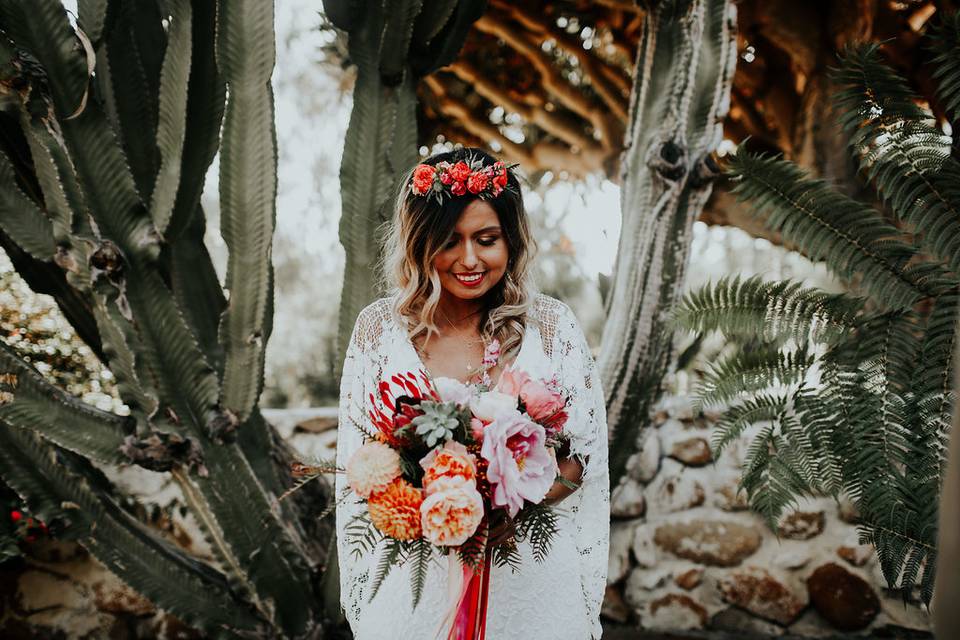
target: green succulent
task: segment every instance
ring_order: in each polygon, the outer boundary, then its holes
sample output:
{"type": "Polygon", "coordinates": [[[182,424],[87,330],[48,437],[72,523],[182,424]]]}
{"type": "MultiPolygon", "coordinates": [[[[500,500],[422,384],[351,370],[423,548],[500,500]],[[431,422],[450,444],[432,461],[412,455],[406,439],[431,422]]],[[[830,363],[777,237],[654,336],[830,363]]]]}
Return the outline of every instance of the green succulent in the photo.
{"type": "Polygon", "coordinates": [[[460,425],[459,417],[460,411],[456,404],[451,402],[442,402],[422,401],[420,407],[424,414],[413,419],[412,423],[415,427],[416,434],[423,438],[428,447],[434,447],[438,442],[452,439],[454,430],[460,425]]]}

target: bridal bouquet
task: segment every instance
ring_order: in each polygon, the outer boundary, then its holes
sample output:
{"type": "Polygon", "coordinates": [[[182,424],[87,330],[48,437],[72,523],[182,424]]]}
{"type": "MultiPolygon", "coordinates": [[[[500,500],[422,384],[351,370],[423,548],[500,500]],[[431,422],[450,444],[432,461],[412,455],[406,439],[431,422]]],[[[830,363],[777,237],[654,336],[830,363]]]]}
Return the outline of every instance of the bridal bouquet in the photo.
{"type": "Polygon", "coordinates": [[[482,637],[490,562],[518,567],[516,540],[529,538],[538,561],[547,555],[552,537],[557,531],[555,513],[543,501],[548,490],[559,478],[556,453],[566,442],[567,396],[554,380],[536,380],[521,370],[507,368],[493,387],[486,371],[497,362],[499,347],[495,341],[485,352],[483,381],[469,385],[450,378],[432,378],[423,371],[403,373],[379,382],[377,395],[371,393],[370,429],[358,424],[366,441],[346,462],[345,471],[349,487],[368,507],[351,522],[346,531],[356,554],[369,553],[384,539],[386,548],[374,576],[371,600],[392,568],[412,561],[413,607],[419,602],[431,553],[434,547],[458,562],[462,575],[461,588],[447,619],[448,638],[482,637]],[[509,541],[492,546],[487,543],[491,522],[511,519],[516,533],[509,541]]]}

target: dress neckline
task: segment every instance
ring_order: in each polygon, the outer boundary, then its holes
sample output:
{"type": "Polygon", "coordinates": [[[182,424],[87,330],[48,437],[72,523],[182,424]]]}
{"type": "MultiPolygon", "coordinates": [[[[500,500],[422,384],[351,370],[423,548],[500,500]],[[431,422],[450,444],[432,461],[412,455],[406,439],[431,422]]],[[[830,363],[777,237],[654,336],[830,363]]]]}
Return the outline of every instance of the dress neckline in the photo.
{"type": "MultiPolygon", "coordinates": [[[[418,366],[421,369],[432,379],[437,377],[432,373],[424,362],[410,337],[406,328],[396,314],[390,313],[394,326],[399,333],[403,342],[410,351],[418,366]]],[[[521,343],[520,348],[512,362],[508,366],[512,368],[520,362],[527,347],[529,335],[528,333],[531,329],[533,324],[528,322],[521,343]]],[[[496,383],[492,383],[491,388],[495,387],[504,371],[508,367],[502,367],[496,383]]],[[[457,378],[456,380],[464,384],[472,384],[457,378]]]]}

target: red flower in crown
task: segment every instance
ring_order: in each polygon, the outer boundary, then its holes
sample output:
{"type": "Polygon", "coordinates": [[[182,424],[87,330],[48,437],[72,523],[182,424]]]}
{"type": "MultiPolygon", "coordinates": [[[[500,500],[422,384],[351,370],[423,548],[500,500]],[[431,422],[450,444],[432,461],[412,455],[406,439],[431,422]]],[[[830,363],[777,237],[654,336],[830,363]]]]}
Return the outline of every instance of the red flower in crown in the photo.
{"type": "Polygon", "coordinates": [[[414,193],[421,195],[425,194],[432,188],[436,171],[434,166],[426,164],[420,164],[415,169],[413,175],[412,188],[414,193]]]}
{"type": "Polygon", "coordinates": [[[471,174],[470,167],[463,161],[459,161],[450,169],[450,173],[454,181],[459,182],[466,181],[471,174]]]}
{"type": "Polygon", "coordinates": [[[498,193],[507,185],[508,180],[507,171],[502,161],[499,161],[494,164],[494,175],[492,182],[495,192],[498,193]]]}
{"type": "Polygon", "coordinates": [[[440,202],[445,191],[454,196],[462,196],[468,193],[484,197],[488,194],[497,197],[508,185],[508,170],[516,165],[505,166],[504,162],[498,161],[488,166],[482,166],[481,161],[474,159],[468,162],[462,160],[455,163],[444,161],[435,165],[420,164],[414,169],[409,187],[411,192],[415,195],[435,196],[440,202]],[[471,170],[471,165],[476,168],[471,170]]]}
{"type": "Polygon", "coordinates": [[[474,194],[478,194],[486,188],[488,184],[488,176],[482,172],[475,172],[470,174],[467,180],[467,189],[474,194]]]}

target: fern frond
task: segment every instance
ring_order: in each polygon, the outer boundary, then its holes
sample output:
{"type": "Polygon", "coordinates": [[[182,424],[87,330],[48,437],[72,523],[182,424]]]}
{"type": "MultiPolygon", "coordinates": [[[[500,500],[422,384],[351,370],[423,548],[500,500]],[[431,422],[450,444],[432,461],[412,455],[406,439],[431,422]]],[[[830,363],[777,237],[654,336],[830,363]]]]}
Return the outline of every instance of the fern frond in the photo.
{"type": "Polygon", "coordinates": [[[484,518],[473,535],[457,548],[457,553],[462,564],[476,570],[482,565],[487,547],[488,535],[488,526],[486,518],[484,518]]]}
{"type": "Polygon", "coordinates": [[[409,543],[406,552],[406,560],[412,562],[410,573],[411,579],[411,585],[413,596],[413,608],[416,608],[422,596],[425,584],[430,561],[433,553],[433,547],[427,539],[421,537],[416,539],[409,543]]]}
{"type": "Polygon", "coordinates": [[[784,511],[797,506],[797,496],[806,492],[807,488],[800,476],[780,459],[778,453],[782,447],[778,446],[779,439],[775,432],[775,424],[767,426],[752,442],[746,455],[744,473],[739,486],[748,494],[750,507],[767,522],[770,527],[775,530],[780,517],[784,511]]]}
{"type": "Polygon", "coordinates": [[[522,559],[515,544],[508,544],[495,545],[492,549],[492,558],[495,564],[499,567],[509,566],[512,572],[515,573],[521,571],[522,559]]]}
{"type": "Polygon", "coordinates": [[[404,545],[403,541],[392,538],[386,538],[387,541],[377,564],[375,572],[370,595],[368,601],[372,601],[378,592],[383,582],[394,567],[401,563],[401,559],[404,549],[404,545]]]}
{"type": "Polygon", "coordinates": [[[912,264],[911,260],[918,254],[915,247],[903,241],[901,232],[870,207],[841,193],[822,180],[811,179],[797,166],[784,160],[742,151],[730,160],[729,173],[737,182],[734,192],[742,199],[750,202],[755,214],[763,218],[765,226],[782,234],[784,239],[801,247],[812,260],[823,261],[829,269],[849,283],[859,278],[859,286],[888,309],[907,308],[918,298],[934,296],[943,286],[944,272],[929,263],[912,264]]]}
{"type": "Polygon", "coordinates": [[[808,355],[806,346],[802,345],[798,350],[790,352],[782,352],[776,348],[765,347],[755,350],[739,352],[709,367],[697,389],[696,402],[704,406],[721,405],[743,394],[762,390],[772,386],[793,384],[803,379],[813,362],[813,356],[808,355]]]}
{"type": "Polygon", "coordinates": [[[557,513],[549,505],[542,504],[528,505],[522,511],[515,524],[518,540],[528,540],[532,548],[534,559],[539,563],[543,562],[549,553],[553,539],[559,533],[557,513]]]}
{"type": "Polygon", "coordinates": [[[718,331],[726,336],[754,336],[766,342],[781,343],[790,337],[797,341],[832,342],[844,334],[850,327],[864,301],[844,294],[829,294],[793,281],[764,281],[760,275],[743,279],[738,275],[732,278],[724,277],[714,284],[709,284],[687,293],[673,311],[672,320],[678,326],[688,330],[705,333],[718,331]]]}
{"type": "Polygon", "coordinates": [[[960,198],[956,198],[940,173],[945,166],[957,163],[951,157],[951,138],[939,131],[931,113],[917,105],[908,83],[880,60],[878,43],[852,47],[844,55],[841,67],[833,72],[833,79],[840,88],[835,98],[840,110],[840,123],[850,136],[850,144],[861,168],[875,185],[882,198],[891,204],[893,212],[917,231],[922,246],[949,265],[956,272],[960,267],[960,198]]]}
{"type": "Polygon", "coordinates": [[[345,527],[345,535],[351,546],[351,555],[358,561],[362,556],[373,553],[383,536],[373,525],[369,517],[368,511],[364,510],[355,515],[345,527]]]}
{"type": "Polygon", "coordinates": [[[715,426],[711,442],[714,458],[718,457],[727,445],[737,439],[749,427],[757,423],[773,421],[783,414],[787,408],[787,396],[777,396],[761,393],[727,409],[715,426]]]}

